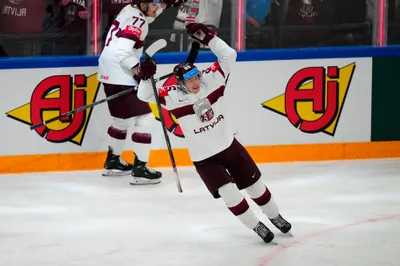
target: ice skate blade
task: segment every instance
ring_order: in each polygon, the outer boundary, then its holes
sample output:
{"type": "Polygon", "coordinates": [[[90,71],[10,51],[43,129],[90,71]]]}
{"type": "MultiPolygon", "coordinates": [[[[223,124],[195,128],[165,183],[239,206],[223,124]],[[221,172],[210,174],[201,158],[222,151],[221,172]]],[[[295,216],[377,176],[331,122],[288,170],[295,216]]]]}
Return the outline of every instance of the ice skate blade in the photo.
{"type": "Polygon", "coordinates": [[[293,234],[289,233],[283,234],[285,233],[280,233],[275,236],[277,236],[283,238],[292,238],[295,236],[293,234]]]}
{"type": "Polygon", "coordinates": [[[132,181],[129,183],[132,185],[152,185],[159,184],[161,182],[161,178],[157,179],[151,179],[136,177],[134,177],[132,181]]]}
{"type": "Polygon", "coordinates": [[[274,245],[272,246],[279,245],[277,244],[279,243],[274,240],[270,241],[272,242],[266,243],[269,245],[274,245]]]}
{"type": "Polygon", "coordinates": [[[294,236],[291,230],[286,233],[282,235],[289,237],[293,237],[294,236]]]}
{"type": "Polygon", "coordinates": [[[130,171],[126,171],[114,170],[110,170],[104,169],[102,173],[102,176],[126,176],[130,174],[132,172],[130,171]]]}
{"type": "Polygon", "coordinates": [[[294,236],[291,231],[286,232],[288,233],[279,232],[281,233],[277,234],[277,236],[284,237],[288,237],[286,238],[293,237],[294,236]]]}

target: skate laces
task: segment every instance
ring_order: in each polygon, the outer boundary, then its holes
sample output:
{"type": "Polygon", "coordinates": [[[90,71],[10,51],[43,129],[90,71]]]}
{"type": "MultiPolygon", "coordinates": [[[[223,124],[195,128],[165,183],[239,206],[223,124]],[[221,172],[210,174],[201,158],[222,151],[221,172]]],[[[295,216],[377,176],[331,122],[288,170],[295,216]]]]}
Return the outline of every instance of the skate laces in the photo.
{"type": "Polygon", "coordinates": [[[155,170],[148,167],[147,162],[144,166],[144,168],[148,171],[153,174],[157,173],[156,172],[155,170]]]}
{"type": "Polygon", "coordinates": [[[264,225],[260,223],[256,226],[255,230],[259,236],[261,236],[263,238],[267,236],[269,232],[268,228],[264,225]]]}
{"type": "Polygon", "coordinates": [[[286,225],[286,221],[279,215],[278,217],[271,219],[271,220],[277,227],[281,228],[286,225]]]}
{"type": "Polygon", "coordinates": [[[122,157],[119,157],[119,161],[122,165],[126,166],[129,164],[121,158],[122,157]]]}

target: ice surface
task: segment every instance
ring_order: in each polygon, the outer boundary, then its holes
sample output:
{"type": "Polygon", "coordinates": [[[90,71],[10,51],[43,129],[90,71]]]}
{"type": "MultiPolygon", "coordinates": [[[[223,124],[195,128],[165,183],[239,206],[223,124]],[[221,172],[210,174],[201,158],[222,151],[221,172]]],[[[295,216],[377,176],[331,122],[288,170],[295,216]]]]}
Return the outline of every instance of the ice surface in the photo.
{"type": "Polygon", "coordinates": [[[293,237],[286,237],[277,232],[255,204],[249,200],[250,205],[256,213],[276,234],[277,246],[264,244],[255,233],[245,227],[226,209],[222,200],[213,200],[192,167],[179,168],[184,194],[177,193],[171,169],[162,169],[164,176],[162,184],[149,186],[129,186],[130,177],[101,177],[101,171],[0,175],[0,266],[45,266],[49,265],[82,266],[167,266],[242,266],[263,265],[324,266],[329,265],[352,266],[399,265],[400,235],[400,159],[377,160],[276,164],[260,165],[264,180],[272,192],[283,214],[293,225],[293,237]]]}

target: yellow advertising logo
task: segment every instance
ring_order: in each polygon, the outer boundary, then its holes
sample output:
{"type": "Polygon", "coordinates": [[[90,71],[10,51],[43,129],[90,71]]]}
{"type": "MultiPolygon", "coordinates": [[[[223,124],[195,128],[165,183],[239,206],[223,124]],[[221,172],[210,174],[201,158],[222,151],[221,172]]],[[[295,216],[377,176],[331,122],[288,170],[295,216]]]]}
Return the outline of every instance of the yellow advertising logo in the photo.
{"type": "Polygon", "coordinates": [[[262,103],[263,107],[286,117],[293,126],[306,133],[314,133],[323,132],[329,135],[334,136],[352,79],[356,65],[353,63],[341,68],[336,66],[322,67],[309,67],[300,70],[293,75],[287,84],[285,93],[262,103]]]}
{"type": "MultiPolygon", "coordinates": [[[[29,125],[37,124],[62,114],[92,103],[95,101],[100,85],[97,79],[97,74],[86,76],[82,74],[78,74],[73,76],[67,75],[59,75],[48,77],[43,80],[37,85],[32,94],[30,102],[6,113],[8,117],[29,125]]],[[[60,143],[69,141],[80,146],[82,144],[88,123],[92,112],[92,107],[72,115],[42,126],[35,129],[38,134],[49,142],[60,143]]]]}

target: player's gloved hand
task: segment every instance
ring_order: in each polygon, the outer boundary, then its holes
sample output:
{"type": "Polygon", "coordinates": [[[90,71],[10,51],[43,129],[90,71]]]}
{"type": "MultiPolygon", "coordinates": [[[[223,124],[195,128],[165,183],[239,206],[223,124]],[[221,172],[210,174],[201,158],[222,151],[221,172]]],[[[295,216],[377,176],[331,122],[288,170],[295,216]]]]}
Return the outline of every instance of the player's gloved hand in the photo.
{"type": "Polygon", "coordinates": [[[175,7],[176,8],[177,8],[182,4],[187,2],[189,0],[164,0],[161,2],[167,4],[167,8],[169,8],[171,6],[175,7]]]}
{"type": "Polygon", "coordinates": [[[216,32],[215,31],[208,28],[204,25],[200,23],[189,23],[186,27],[188,34],[193,38],[197,40],[202,44],[208,46],[209,43],[211,39],[213,39],[216,34],[216,32]]]}
{"type": "Polygon", "coordinates": [[[147,80],[153,76],[154,75],[155,75],[157,69],[156,62],[154,59],[150,58],[146,58],[145,60],[140,63],[137,76],[142,80],[147,80]]]}

